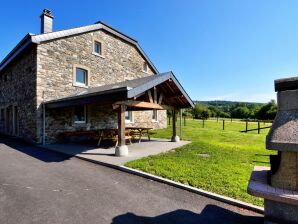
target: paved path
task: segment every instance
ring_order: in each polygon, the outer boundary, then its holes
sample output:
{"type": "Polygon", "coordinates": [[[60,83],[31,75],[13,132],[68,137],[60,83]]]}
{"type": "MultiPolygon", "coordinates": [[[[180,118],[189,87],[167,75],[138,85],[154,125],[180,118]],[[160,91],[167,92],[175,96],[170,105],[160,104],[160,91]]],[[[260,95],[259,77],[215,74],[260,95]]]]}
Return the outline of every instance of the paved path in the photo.
{"type": "Polygon", "coordinates": [[[144,223],[180,224],[205,223],[211,224],[220,223],[262,223],[263,219],[257,214],[179,189],[173,187],[91,163],[32,146],[16,143],[12,140],[3,144],[0,139],[0,224],[27,224],[32,223],[53,224],[57,223],[70,224],[82,223],[86,224],[93,223],[99,224],[104,223],[121,224],[144,223]]]}
{"type": "Polygon", "coordinates": [[[168,140],[164,139],[159,139],[153,138],[148,142],[147,138],[143,138],[141,143],[134,143],[128,146],[128,156],[123,157],[119,157],[115,156],[115,147],[104,147],[102,146],[98,147],[94,143],[89,145],[85,143],[83,144],[76,143],[60,144],[51,144],[43,146],[44,148],[55,151],[70,155],[75,155],[79,157],[90,159],[96,161],[105,163],[113,165],[123,165],[127,162],[133,160],[140,159],[140,158],[158,154],[183,146],[190,143],[189,141],[172,142],[168,140]]]}

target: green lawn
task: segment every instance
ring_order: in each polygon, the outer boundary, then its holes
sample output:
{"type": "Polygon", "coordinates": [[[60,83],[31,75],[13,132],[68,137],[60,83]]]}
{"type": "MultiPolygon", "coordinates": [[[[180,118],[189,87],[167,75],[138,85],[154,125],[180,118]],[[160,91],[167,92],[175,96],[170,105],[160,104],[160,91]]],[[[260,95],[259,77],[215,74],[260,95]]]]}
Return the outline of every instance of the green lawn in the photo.
{"type": "MultiPolygon", "coordinates": [[[[254,165],[262,165],[269,166],[269,154],[274,152],[265,149],[265,137],[269,129],[261,130],[261,134],[257,134],[257,131],[245,133],[241,133],[240,130],[245,130],[245,123],[237,121],[232,123],[227,119],[225,123],[225,131],[222,130],[222,122],[210,121],[205,121],[205,128],[202,128],[202,121],[196,120],[186,120],[186,126],[183,126],[183,139],[192,141],[192,143],[168,152],[134,161],[128,162],[126,166],[137,169],[176,181],[209,191],[251,203],[261,206],[263,205],[263,201],[246,193],[249,178],[254,165]]],[[[171,125],[166,129],[159,130],[154,137],[167,138],[171,137],[171,125]]],[[[257,128],[257,123],[249,123],[249,129],[257,128]]],[[[265,126],[262,122],[261,127],[265,126]]]]}

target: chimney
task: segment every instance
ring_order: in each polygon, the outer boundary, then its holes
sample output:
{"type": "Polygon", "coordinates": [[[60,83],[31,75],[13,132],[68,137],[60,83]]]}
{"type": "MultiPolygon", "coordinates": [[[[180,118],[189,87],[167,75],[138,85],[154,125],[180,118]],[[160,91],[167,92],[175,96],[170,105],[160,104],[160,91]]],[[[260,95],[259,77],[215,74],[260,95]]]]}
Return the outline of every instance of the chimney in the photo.
{"type": "Polygon", "coordinates": [[[43,12],[40,17],[41,19],[41,31],[42,35],[44,33],[49,33],[53,31],[53,19],[54,17],[52,15],[50,10],[46,9],[44,9],[43,12]]]}

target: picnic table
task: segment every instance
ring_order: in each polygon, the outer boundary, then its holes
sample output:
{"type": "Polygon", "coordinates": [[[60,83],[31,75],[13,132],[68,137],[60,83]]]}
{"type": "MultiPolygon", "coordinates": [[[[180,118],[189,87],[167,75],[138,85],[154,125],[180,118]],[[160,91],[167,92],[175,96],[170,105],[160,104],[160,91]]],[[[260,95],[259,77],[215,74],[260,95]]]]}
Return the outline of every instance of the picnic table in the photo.
{"type": "Polygon", "coordinates": [[[139,141],[140,144],[142,136],[147,135],[149,141],[151,140],[150,135],[155,133],[149,131],[153,129],[153,128],[136,127],[125,127],[127,128],[125,129],[130,131],[130,136],[131,134],[132,138],[136,138],[137,137],[139,141]]]}
{"type": "MultiPolygon", "coordinates": [[[[115,141],[115,148],[118,144],[118,129],[100,129],[98,130],[99,134],[99,138],[97,146],[98,145],[100,145],[101,141],[106,139],[115,141]]],[[[131,141],[131,137],[128,131],[125,131],[125,140],[129,140],[129,143],[132,144],[131,141]]]]}
{"type": "MultiPolygon", "coordinates": [[[[98,141],[97,145],[100,145],[101,141],[104,140],[111,140],[115,141],[115,148],[118,144],[118,129],[98,129],[96,130],[84,130],[67,132],[63,132],[62,135],[63,139],[67,138],[81,136],[88,136],[93,138],[98,139],[98,141]]],[[[129,140],[129,144],[132,144],[131,140],[133,137],[133,139],[137,138],[139,143],[141,142],[141,138],[145,135],[148,136],[148,140],[150,141],[151,140],[150,135],[155,133],[149,131],[153,129],[154,128],[134,127],[126,127],[125,130],[125,140],[129,140]]]]}

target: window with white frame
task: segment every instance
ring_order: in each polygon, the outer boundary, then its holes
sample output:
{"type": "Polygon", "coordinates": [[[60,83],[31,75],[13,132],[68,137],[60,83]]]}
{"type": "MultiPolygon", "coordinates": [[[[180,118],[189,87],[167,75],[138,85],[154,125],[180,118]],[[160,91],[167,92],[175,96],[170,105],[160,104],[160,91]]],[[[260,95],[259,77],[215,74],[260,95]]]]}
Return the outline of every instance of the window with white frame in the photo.
{"type": "Polygon", "coordinates": [[[93,52],[94,53],[98,55],[101,55],[102,57],[102,43],[98,41],[94,41],[93,52]]]}
{"type": "Polygon", "coordinates": [[[148,65],[145,61],[143,64],[143,70],[144,72],[148,72],[148,65]]]}
{"type": "Polygon", "coordinates": [[[88,71],[85,69],[84,69],[77,67],[75,71],[75,84],[79,86],[88,86],[88,71]]]}
{"type": "Polygon", "coordinates": [[[82,124],[86,123],[87,118],[86,113],[86,107],[85,105],[81,105],[79,106],[75,106],[74,109],[74,123],[78,124],[82,124]]]}
{"type": "Polygon", "coordinates": [[[152,121],[157,122],[158,119],[157,114],[157,110],[153,110],[152,113],[152,121]]]}
{"type": "Polygon", "coordinates": [[[126,123],[130,123],[133,122],[132,111],[126,111],[125,114],[125,121],[126,123]]]}

